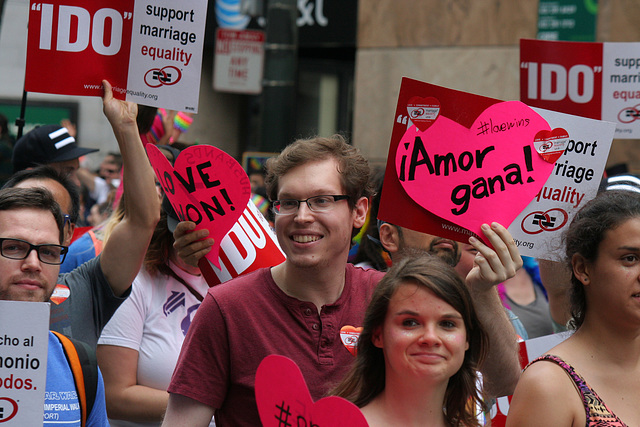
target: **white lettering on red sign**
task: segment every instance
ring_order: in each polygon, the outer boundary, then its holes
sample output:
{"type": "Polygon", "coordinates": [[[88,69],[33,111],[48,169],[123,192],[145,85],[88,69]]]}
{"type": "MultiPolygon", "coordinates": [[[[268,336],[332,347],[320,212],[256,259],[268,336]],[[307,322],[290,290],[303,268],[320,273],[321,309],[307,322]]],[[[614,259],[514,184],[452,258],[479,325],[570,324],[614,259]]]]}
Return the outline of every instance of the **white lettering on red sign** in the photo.
{"type": "MultiPolygon", "coordinates": [[[[80,7],[60,5],[57,11],[57,18],[58,28],[54,29],[53,24],[56,11],[53,4],[41,4],[41,18],[39,48],[43,50],[51,50],[54,31],[56,35],[56,51],[73,52],[80,52],[86,50],[90,43],[96,53],[107,56],[111,56],[119,53],[122,43],[123,18],[117,10],[109,8],[98,9],[92,18],[86,9],[80,7]],[[110,28],[110,34],[105,35],[105,28],[110,28]],[[75,33],[72,34],[73,22],[75,22],[75,33]],[[109,44],[105,45],[105,40],[109,40],[109,44]]],[[[127,18],[132,15],[126,12],[127,18]]]]}
{"type": "Polygon", "coordinates": [[[527,69],[528,90],[527,95],[529,99],[538,99],[552,101],[559,101],[564,99],[568,96],[570,100],[579,104],[589,103],[593,98],[595,90],[594,91],[595,72],[601,72],[601,67],[594,67],[594,69],[588,66],[580,64],[574,65],[568,70],[560,64],[528,62],[521,64],[521,67],[527,69]]]}

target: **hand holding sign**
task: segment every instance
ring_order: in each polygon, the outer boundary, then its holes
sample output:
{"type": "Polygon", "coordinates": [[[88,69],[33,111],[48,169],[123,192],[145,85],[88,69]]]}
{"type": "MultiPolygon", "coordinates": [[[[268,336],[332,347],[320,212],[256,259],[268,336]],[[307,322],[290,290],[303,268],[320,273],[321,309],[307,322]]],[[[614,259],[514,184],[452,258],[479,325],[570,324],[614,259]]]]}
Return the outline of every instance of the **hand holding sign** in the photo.
{"type": "Polygon", "coordinates": [[[261,421],[264,427],[280,427],[285,425],[302,426],[330,427],[334,426],[367,427],[368,425],[363,415],[357,406],[343,398],[335,396],[323,398],[314,403],[311,398],[306,383],[298,366],[289,358],[277,355],[271,355],[262,360],[256,372],[255,387],[256,400],[261,421]]]}
{"type": "Polygon", "coordinates": [[[553,170],[554,164],[545,160],[534,151],[533,141],[541,130],[550,130],[548,123],[539,115],[520,101],[495,103],[479,115],[469,129],[440,114],[424,131],[413,125],[406,132],[399,143],[395,158],[396,173],[403,188],[411,198],[428,211],[481,235],[480,225],[494,220],[507,226],[529,203],[544,184],[553,170]]]}
{"type": "Polygon", "coordinates": [[[157,147],[148,144],[146,148],[153,168],[163,189],[180,220],[188,220],[196,223],[196,229],[207,229],[214,242],[212,249],[205,257],[220,269],[218,254],[221,240],[234,225],[246,207],[250,196],[250,186],[248,177],[237,161],[218,148],[207,145],[192,146],[182,151],[176,160],[174,168],[157,147]]]}

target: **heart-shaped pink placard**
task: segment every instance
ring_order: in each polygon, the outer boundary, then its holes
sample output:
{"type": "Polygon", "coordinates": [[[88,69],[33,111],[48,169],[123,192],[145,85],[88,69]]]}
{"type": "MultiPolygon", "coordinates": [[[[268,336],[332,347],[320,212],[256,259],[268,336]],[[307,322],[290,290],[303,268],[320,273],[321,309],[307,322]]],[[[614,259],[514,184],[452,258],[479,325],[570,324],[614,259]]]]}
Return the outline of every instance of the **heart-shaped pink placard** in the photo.
{"type": "Polygon", "coordinates": [[[556,128],[551,131],[542,130],[536,134],[534,141],[534,146],[539,155],[546,161],[551,163],[555,163],[559,157],[563,154],[568,143],[569,137],[568,132],[562,128],[556,128]]]}
{"type": "Polygon", "coordinates": [[[550,130],[550,126],[540,115],[518,100],[493,104],[480,114],[469,129],[442,115],[424,132],[413,126],[407,129],[398,146],[395,158],[396,172],[400,183],[409,196],[422,207],[430,212],[482,236],[480,225],[496,221],[507,227],[530,202],[547,180],[555,166],[534,153],[533,142],[536,135],[541,130],[550,130]]]}
{"type": "Polygon", "coordinates": [[[426,98],[415,96],[407,102],[407,112],[410,119],[420,131],[424,131],[430,127],[434,123],[438,116],[440,111],[440,103],[435,97],[426,97],[426,98]]]}
{"type": "Polygon", "coordinates": [[[250,197],[250,184],[246,173],[235,159],[216,147],[208,145],[191,146],[183,150],[172,165],[157,147],[148,143],[146,149],[155,174],[177,215],[180,220],[188,220],[196,223],[196,229],[209,229],[209,237],[214,238],[214,247],[205,257],[220,269],[218,252],[219,254],[220,243],[242,214],[250,197]]]}
{"type": "Polygon", "coordinates": [[[255,392],[257,405],[263,427],[304,426],[335,427],[349,426],[354,427],[368,427],[366,420],[357,406],[343,398],[334,396],[322,398],[314,403],[308,390],[306,383],[298,366],[289,358],[277,355],[271,355],[264,358],[257,369],[255,383],[255,392]]]}

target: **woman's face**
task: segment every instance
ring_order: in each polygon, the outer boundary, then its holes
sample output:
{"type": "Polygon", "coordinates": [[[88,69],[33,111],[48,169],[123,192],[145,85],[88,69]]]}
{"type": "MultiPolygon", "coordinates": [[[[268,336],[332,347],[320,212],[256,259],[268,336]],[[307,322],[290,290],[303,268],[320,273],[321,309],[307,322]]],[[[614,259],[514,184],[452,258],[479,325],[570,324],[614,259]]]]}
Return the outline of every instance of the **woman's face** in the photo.
{"type": "Polygon", "coordinates": [[[598,312],[606,316],[610,316],[617,321],[632,321],[635,326],[640,325],[640,218],[636,217],[626,220],[617,227],[606,232],[598,248],[598,256],[594,262],[585,264],[583,274],[578,270],[578,277],[585,286],[585,291],[588,299],[587,304],[587,315],[595,308],[599,308],[598,312]],[[589,304],[589,301],[596,301],[598,304],[589,304]]]}
{"type": "Polygon", "coordinates": [[[393,374],[400,379],[412,379],[446,381],[458,371],[462,365],[468,345],[465,326],[461,314],[450,305],[438,297],[426,287],[412,283],[403,283],[392,295],[383,325],[374,332],[372,340],[375,346],[384,350],[387,378],[393,374]]]}

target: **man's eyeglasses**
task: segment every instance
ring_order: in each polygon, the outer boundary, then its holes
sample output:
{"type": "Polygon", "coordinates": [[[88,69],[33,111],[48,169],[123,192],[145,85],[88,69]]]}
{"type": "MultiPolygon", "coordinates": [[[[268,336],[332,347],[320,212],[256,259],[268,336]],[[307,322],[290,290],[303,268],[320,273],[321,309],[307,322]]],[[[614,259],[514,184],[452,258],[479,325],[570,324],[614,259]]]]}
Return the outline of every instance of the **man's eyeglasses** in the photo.
{"type": "Polygon", "coordinates": [[[290,215],[295,213],[298,211],[300,203],[305,202],[310,210],[313,212],[320,213],[330,211],[335,207],[336,203],[342,200],[348,200],[350,196],[344,195],[319,195],[302,200],[286,199],[276,200],[272,201],[272,209],[275,214],[280,215],[290,215]]]}
{"type": "Polygon", "coordinates": [[[63,220],[64,218],[63,225],[63,229],[67,224],[71,224],[70,218],[71,219],[69,214],[63,214],[63,220]]]}
{"type": "Polygon", "coordinates": [[[58,265],[62,264],[68,251],[68,247],[54,244],[48,244],[34,245],[26,241],[20,239],[0,238],[0,255],[6,258],[16,260],[22,260],[28,257],[32,250],[36,250],[36,252],[40,261],[47,264],[58,265]]]}

